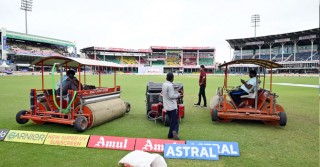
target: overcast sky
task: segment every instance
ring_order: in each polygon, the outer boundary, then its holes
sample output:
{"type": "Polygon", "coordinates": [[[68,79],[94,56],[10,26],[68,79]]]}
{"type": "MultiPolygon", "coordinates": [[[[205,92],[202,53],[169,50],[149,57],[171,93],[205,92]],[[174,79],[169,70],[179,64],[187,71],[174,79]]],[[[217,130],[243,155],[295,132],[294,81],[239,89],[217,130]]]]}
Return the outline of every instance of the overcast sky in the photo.
{"type": "MultiPolygon", "coordinates": [[[[226,39],[245,38],[254,36],[254,30],[251,26],[251,15],[256,14],[260,14],[261,20],[260,26],[257,30],[257,36],[270,35],[305,30],[319,27],[319,0],[33,0],[33,11],[28,14],[28,32],[31,34],[49,37],[71,41],[76,41],[78,49],[91,46],[114,47],[137,49],[146,49],[152,46],[214,46],[216,49],[216,57],[218,61],[229,60],[229,49],[226,39]]],[[[25,32],[24,11],[19,10],[21,0],[0,0],[1,9],[0,12],[0,27],[4,27],[8,30],[20,32],[25,32]]]]}

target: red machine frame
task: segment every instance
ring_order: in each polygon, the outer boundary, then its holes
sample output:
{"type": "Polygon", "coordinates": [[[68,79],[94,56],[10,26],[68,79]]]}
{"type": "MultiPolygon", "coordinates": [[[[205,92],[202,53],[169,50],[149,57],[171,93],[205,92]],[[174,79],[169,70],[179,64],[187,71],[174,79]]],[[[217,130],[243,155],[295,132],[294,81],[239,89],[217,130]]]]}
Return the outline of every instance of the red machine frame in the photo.
{"type": "MultiPolygon", "coordinates": [[[[55,123],[71,125],[75,125],[77,118],[81,117],[85,117],[87,120],[87,127],[90,127],[92,123],[92,115],[84,110],[83,111],[75,110],[75,107],[81,103],[80,98],[92,97],[101,95],[105,95],[120,94],[120,86],[116,86],[116,67],[119,67],[119,65],[114,63],[98,61],[96,60],[76,58],[68,57],[56,56],[52,56],[38,59],[31,64],[36,65],[40,65],[42,77],[41,82],[42,84],[41,89],[31,89],[30,94],[30,109],[20,111],[16,116],[17,123],[24,124],[31,120],[37,124],[43,124],[46,122],[51,122],[55,123]],[[53,98],[56,98],[57,103],[60,99],[59,95],[55,97],[49,92],[53,89],[45,89],[44,78],[44,66],[53,66],[54,63],[58,63],[66,69],[71,68],[78,68],[78,75],[79,87],[75,98],[70,107],[68,112],[64,113],[55,106],[53,102],[53,98]],[[86,90],[81,89],[81,69],[82,67],[86,68],[86,66],[90,66],[94,67],[98,69],[99,86],[94,89],[86,90]],[[114,86],[110,88],[102,87],[101,84],[101,67],[109,67],[113,68],[114,74],[114,86]],[[37,97],[39,94],[39,92],[43,93],[43,101],[39,101],[37,97]]],[[[58,107],[66,108],[69,103],[75,92],[72,90],[68,90],[69,101],[63,98],[62,103],[58,103],[58,107]]],[[[84,70],[83,75],[84,84],[86,84],[86,70],[84,70]]],[[[78,126],[83,126],[83,122],[80,121],[78,126]]]]}
{"type": "Polygon", "coordinates": [[[267,124],[285,126],[287,122],[287,118],[283,108],[281,105],[277,104],[276,99],[279,96],[272,92],[272,69],[282,67],[282,65],[276,63],[271,61],[258,59],[243,59],[239,60],[236,60],[220,65],[219,68],[225,67],[225,74],[224,83],[223,87],[218,88],[216,96],[219,102],[213,106],[212,105],[211,114],[212,121],[229,122],[234,119],[253,120],[258,120],[262,121],[267,124]],[[229,94],[230,91],[228,85],[228,66],[232,65],[235,64],[254,64],[259,66],[265,68],[263,78],[263,89],[258,90],[258,84],[256,84],[255,93],[255,97],[251,98],[243,97],[242,99],[245,104],[241,108],[240,106],[236,106],[231,97],[229,97],[230,101],[227,100],[227,96],[231,96],[229,94]],[[267,68],[270,69],[270,90],[265,90],[265,74],[267,68]]]}
{"type": "MultiPolygon", "coordinates": [[[[163,103],[161,102],[157,102],[159,103],[153,104],[151,106],[151,111],[149,111],[148,116],[147,114],[148,119],[156,121],[159,119],[163,122],[165,126],[170,126],[170,120],[166,110],[163,107],[163,103]]],[[[184,113],[185,107],[183,103],[182,104],[183,98],[183,91],[179,91],[179,92],[181,96],[178,100],[179,101],[177,105],[178,115],[178,119],[181,121],[182,118],[184,118],[185,112],[184,113]]],[[[160,95],[161,97],[161,94],[160,95]]]]}

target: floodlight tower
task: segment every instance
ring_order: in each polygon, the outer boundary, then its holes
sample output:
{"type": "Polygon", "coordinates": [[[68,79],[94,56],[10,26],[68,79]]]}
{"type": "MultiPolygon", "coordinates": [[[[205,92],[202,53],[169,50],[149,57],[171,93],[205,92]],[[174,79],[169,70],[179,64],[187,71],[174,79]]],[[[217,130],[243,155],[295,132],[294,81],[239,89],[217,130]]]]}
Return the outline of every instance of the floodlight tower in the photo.
{"type": "Polygon", "coordinates": [[[25,11],[25,22],[26,30],[26,34],[28,33],[27,26],[27,14],[28,10],[30,13],[32,10],[32,6],[33,0],[21,0],[21,5],[20,9],[25,11]]]}
{"type": "Polygon", "coordinates": [[[260,15],[259,14],[255,14],[251,16],[251,23],[252,23],[251,27],[254,27],[254,37],[256,37],[256,27],[259,27],[260,21],[260,15]]]}

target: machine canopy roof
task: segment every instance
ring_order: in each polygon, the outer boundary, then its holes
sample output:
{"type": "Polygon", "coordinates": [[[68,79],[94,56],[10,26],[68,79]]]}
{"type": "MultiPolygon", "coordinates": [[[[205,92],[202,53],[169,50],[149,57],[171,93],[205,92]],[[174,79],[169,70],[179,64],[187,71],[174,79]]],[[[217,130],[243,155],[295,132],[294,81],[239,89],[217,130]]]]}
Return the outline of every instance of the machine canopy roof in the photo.
{"type": "Polygon", "coordinates": [[[91,59],[87,59],[70,57],[58,56],[50,56],[48,57],[42,57],[32,62],[31,65],[36,65],[41,66],[43,62],[44,67],[45,66],[53,66],[54,63],[67,64],[68,67],[78,67],[78,65],[82,66],[83,65],[90,66],[94,66],[113,67],[120,67],[120,65],[115,63],[104,61],[95,60],[91,59]]]}
{"type": "Polygon", "coordinates": [[[268,60],[256,59],[242,59],[240,60],[236,60],[225,63],[219,66],[219,68],[229,65],[238,64],[253,64],[261,66],[267,68],[278,68],[282,67],[282,65],[268,60]]]}

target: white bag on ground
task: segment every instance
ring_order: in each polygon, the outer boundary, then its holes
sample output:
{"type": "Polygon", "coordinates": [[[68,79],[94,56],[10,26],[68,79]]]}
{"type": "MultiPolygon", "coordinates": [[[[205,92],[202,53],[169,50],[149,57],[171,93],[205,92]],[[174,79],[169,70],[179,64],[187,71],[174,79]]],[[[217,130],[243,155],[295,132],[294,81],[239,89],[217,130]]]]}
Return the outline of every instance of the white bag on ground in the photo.
{"type": "Polygon", "coordinates": [[[118,162],[119,165],[122,165],[126,167],[167,167],[167,165],[164,159],[161,155],[157,154],[151,154],[143,151],[137,150],[136,150],[129,153],[118,162]]]}

